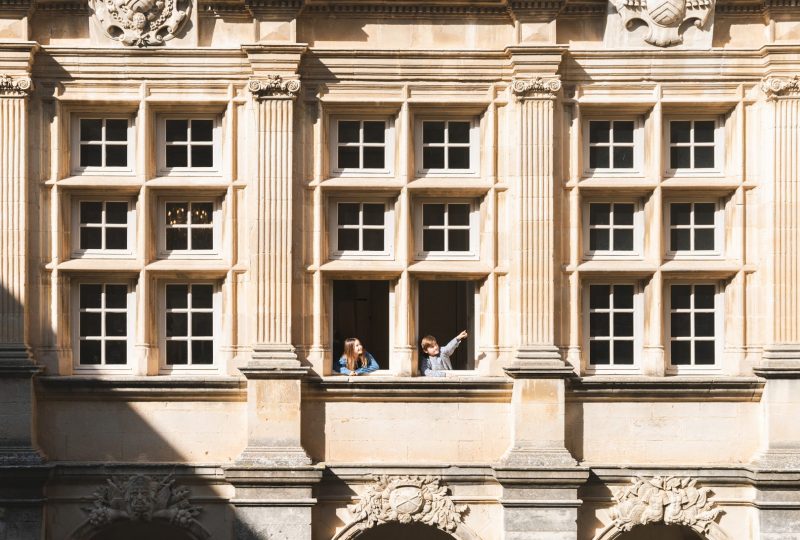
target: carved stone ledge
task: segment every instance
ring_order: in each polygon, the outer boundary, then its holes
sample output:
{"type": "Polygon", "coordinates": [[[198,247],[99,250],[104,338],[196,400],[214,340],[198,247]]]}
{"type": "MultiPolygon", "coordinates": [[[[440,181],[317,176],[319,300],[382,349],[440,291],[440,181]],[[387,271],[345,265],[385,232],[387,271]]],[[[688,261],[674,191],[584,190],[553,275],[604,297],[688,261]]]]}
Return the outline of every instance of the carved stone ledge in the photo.
{"type": "Polygon", "coordinates": [[[0,97],[5,96],[23,96],[29,94],[33,89],[32,80],[28,77],[14,77],[4,74],[0,74],[0,97]]]}
{"type": "Polygon", "coordinates": [[[514,95],[519,99],[539,98],[540,99],[554,99],[561,89],[562,85],[560,80],[556,78],[546,78],[538,77],[534,79],[514,79],[511,88],[514,95]]]}
{"type": "Polygon", "coordinates": [[[774,99],[778,97],[800,97],[800,76],[796,75],[793,77],[768,77],[762,80],[760,86],[769,99],[774,99]]]}
{"type": "Polygon", "coordinates": [[[267,79],[251,79],[248,84],[248,88],[255,98],[259,100],[274,98],[295,98],[299,92],[302,85],[298,79],[285,80],[279,75],[267,75],[267,79]]]}

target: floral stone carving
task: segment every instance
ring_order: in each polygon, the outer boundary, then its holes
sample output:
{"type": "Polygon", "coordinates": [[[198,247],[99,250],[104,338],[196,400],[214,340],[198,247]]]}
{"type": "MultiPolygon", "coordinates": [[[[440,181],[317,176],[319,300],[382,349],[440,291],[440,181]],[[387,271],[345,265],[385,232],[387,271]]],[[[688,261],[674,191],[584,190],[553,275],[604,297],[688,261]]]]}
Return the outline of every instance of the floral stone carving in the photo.
{"type": "Polygon", "coordinates": [[[715,7],[715,0],[611,0],[627,28],[636,20],[640,20],[647,24],[649,32],[645,38],[645,42],[661,47],[665,47],[681,43],[683,38],[679,30],[685,21],[692,21],[697,28],[702,28],[715,7]]]}
{"type": "Polygon", "coordinates": [[[143,47],[151,45],[162,45],[166,41],[172,39],[189,18],[192,6],[191,0],[91,0],[94,16],[106,34],[111,38],[121,42],[125,45],[143,47]]]}
{"type": "Polygon", "coordinates": [[[301,86],[300,81],[295,79],[289,80],[285,80],[279,75],[267,75],[267,79],[251,79],[248,84],[248,88],[258,100],[276,96],[282,96],[295,97],[299,91],[301,86]]]}
{"type": "Polygon", "coordinates": [[[208,537],[208,533],[202,528],[195,518],[201,511],[200,507],[190,504],[188,489],[175,486],[175,482],[171,475],[159,478],[138,474],[125,479],[108,479],[107,484],[93,493],[93,506],[82,509],[89,514],[85,525],[92,529],[98,529],[113,522],[123,520],[132,522],[162,520],[175,526],[190,530],[197,535],[199,530],[201,537],[208,537]]]}
{"type": "Polygon", "coordinates": [[[634,526],[655,523],[687,526],[701,533],[706,533],[714,523],[715,519],[722,513],[709,498],[711,490],[707,488],[697,488],[695,479],[668,476],[666,477],[656,476],[650,479],[639,477],[632,484],[615,495],[618,504],[610,511],[614,526],[620,531],[630,531],[634,526]]]}
{"type": "Polygon", "coordinates": [[[406,524],[413,522],[418,522],[437,527],[442,530],[450,532],[455,531],[462,522],[462,515],[466,510],[466,506],[456,505],[448,495],[446,486],[440,485],[440,480],[429,476],[425,477],[413,476],[390,477],[385,475],[377,478],[374,484],[369,487],[358,504],[348,506],[355,519],[355,525],[360,529],[367,529],[384,523],[395,522],[406,524]]]}
{"type": "Polygon", "coordinates": [[[15,78],[5,74],[0,74],[0,95],[6,94],[11,95],[22,95],[26,94],[32,90],[32,83],[31,79],[27,77],[15,78]]]}

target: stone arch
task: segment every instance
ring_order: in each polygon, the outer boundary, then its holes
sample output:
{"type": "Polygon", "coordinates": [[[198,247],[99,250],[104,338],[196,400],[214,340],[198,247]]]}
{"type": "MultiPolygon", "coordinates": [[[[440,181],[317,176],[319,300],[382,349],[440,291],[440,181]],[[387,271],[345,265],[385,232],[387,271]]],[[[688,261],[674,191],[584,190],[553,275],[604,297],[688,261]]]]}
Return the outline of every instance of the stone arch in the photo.
{"type": "MultiPolygon", "coordinates": [[[[730,540],[719,525],[712,523],[704,527],[696,525],[692,526],[681,526],[682,530],[692,531],[698,539],[705,540],[730,540]]],[[[595,536],[594,540],[624,540],[623,536],[629,532],[619,528],[616,524],[612,523],[595,536]]],[[[631,530],[644,529],[650,525],[640,525],[631,530]]]]}
{"type": "MultiPolygon", "coordinates": [[[[380,531],[382,527],[389,525],[403,527],[404,525],[397,522],[389,524],[381,524],[368,527],[362,522],[352,522],[334,536],[332,540],[357,540],[355,539],[369,540],[369,533],[376,531],[380,531]]],[[[481,540],[479,536],[470,528],[461,522],[454,531],[447,531],[433,525],[427,525],[419,523],[406,524],[410,528],[421,530],[423,527],[437,532],[436,537],[441,539],[448,538],[456,540],[481,540]]]]}
{"type": "Polygon", "coordinates": [[[134,540],[145,537],[149,540],[208,540],[211,536],[201,527],[194,527],[184,528],[160,521],[142,522],[133,522],[125,520],[110,523],[101,527],[96,527],[87,522],[77,529],[69,536],[69,540],[134,540]]]}

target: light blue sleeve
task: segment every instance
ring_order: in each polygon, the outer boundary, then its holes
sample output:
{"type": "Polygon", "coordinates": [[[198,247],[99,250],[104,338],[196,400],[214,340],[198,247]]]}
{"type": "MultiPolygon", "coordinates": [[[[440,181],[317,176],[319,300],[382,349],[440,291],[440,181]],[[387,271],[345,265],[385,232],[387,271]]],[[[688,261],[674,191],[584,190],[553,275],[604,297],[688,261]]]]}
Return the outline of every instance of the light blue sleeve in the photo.
{"type": "Polygon", "coordinates": [[[445,356],[449,358],[455,351],[460,344],[460,341],[454,337],[448,344],[441,348],[440,355],[445,356]]]}
{"type": "Polygon", "coordinates": [[[355,373],[363,374],[370,373],[379,369],[379,365],[372,355],[368,352],[366,352],[366,356],[368,360],[368,365],[357,369],[355,373]]]}
{"type": "Polygon", "coordinates": [[[351,375],[351,371],[347,368],[347,361],[345,357],[341,356],[338,363],[339,363],[339,373],[347,375],[351,375]]]}
{"type": "Polygon", "coordinates": [[[435,370],[431,368],[431,363],[429,357],[425,357],[422,363],[422,367],[421,367],[420,371],[422,371],[426,377],[446,377],[446,372],[442,370],[435,370]]]}

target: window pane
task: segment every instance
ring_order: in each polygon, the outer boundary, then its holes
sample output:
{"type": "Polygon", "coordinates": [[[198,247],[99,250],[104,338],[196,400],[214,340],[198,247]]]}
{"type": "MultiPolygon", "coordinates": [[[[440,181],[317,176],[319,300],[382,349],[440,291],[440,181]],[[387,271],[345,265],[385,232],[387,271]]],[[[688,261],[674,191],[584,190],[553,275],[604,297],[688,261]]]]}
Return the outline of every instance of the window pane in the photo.
{"type": "Polygon", "coordinates": [[[695,316],[695,336],[704,337],[714,337],[714,325],[715,313],[697,313],[695,316]]]}
{"type": "Polygon", "coordinates": [[[671,341],[671,363],[674,365],[689,365],[691,362],[691,341],[671,341]]]}
{"type": "Polygon", "coordinates": [[[171,225],[186,224],[188,217],[188,203],[168,203],[165,205],[166,217],[166,221],[167,225],[171,225]]]}
{"type": "Polygon", "coordinates": [[[128,203],[124,202],[108,202],[106,205],[106,223],[117,224],[126,224],[127,222],[128,203]]]}
{"type": "Polygon", "coordinates": [[[713,225],[716,207],[714,203],[696,203],[694,207],[695,214],[694,219],[696,225],[713,225]]]}
{"type": "Polygon", "coordinates": [[[590,285],[590,309],[606,309],[609,307],[610,285],[590,285]]]}
{"type": "Polygon", "coordinates": [[[444,143],[444,122],[423,122],[423,143],[444,143]]]}
{"type": "Polygon", "coordinates": [[[591,121],[589,131],[589,143],[601,143],[610,141],[609,133],[611,124],[607,121],[591,121]]]}
{"type": "Polygon", "coordinates": [[[102,202],[80,202],[80,223],[100,223],[102,220],[102,202]]]}
{"type": "Polygon", "coordinates": [[[166,313],[166,337],[182,337],[188,335],[188,317],[187,313],[166,313]]]}
{"type": "Polygon", "coordinates": [[[612,167],[619,169],[629,169],[633,168],[633,147],[627,146],[629,147],[615,147],[613,151],[614,162],[612,167]]]}
{"type": "Polygon", "coordinates": [[[713,143],[714,139],[715,121],[696,121],[694,125],[694,142],[702,142],[713,143]]]}
{"type": "Polygon", "coordinates": [[[195,142],[199,141],[202,142],[209,142],[213,141],[213,120],[192,120],[191,125],[191,140],[195,142]]]}
{"type": "Polygon", "coordinates": [[[96,340],[82,340],[80,343],[80,348],[79,352],[81,365],[99,365],[101,362],[101,342],[96,340]]]}
{"type": "Polygon", "coordinates": [[[383,251],[384,247],[384,233],[383,229],[368,229],[363,231],[363,249],[366,251],[383,251]]]}
{"type": "Polygon", "coordinates": [[[590,251],[606,251],[610,249],[610,231],[607,229],[593,229],[589,231],[590,251]]]}
{"type": "Polygon", "coordinates": [[[589,345],[590,351],[589,350],[590,359],[590,363],[594,365],[606,365],[610,363],[609,348],[609,342],[605,341],[591,341],[589,345]]]}
{"type": "Polygon", "coordinates": [[[177,141],[187,141],[188,139],[187,135],[188,131],[188,120],[165,120],[166,134],[166,141],[170,142],[177,141]]]}
{"type": "Polygon", "coordinates": [[[385,167],[384,152],[385,154],[384,147],[363,147],[364,168],[377,169],[381,169],[385,167]]]}
{"type": "Polygon", "coordinates": [[[601,169],[610,167],[609,151],[609,147],[591,147],[589,150],[589,167],[592,169],[601,169]]]}
{"type": "Polygon", "coordinates": [[[700,251],[710,251],[714,250],[714,243],[715,231],[712,229],[705,228],[707,229],[695,229],[695,244],[694,249],[700,251]]]}
{"type": "Polygon", "coordinates": [[[444,230],[438,229],[440,230],[423,230],[423,251],[429,252],[438,251],[444,251],[444,230]]]}
{"type": "Polygon", "coordinates": [[[381,143],[385,142],[385,122],[381,121],[364,121],[363,126],[364,133],[363,142],[368,143],[381,143]]]}
{"type": "Polygon", "coordinates": [[[671,313],[671,337],[687,337],[691,336],[691,313],[671,313]]]}
{"type": "Polygon", "coordinates": [[[166,309],[185,309],[187,306],[188,285],[166,285],[166,309]]]}
{"type": "Polygon", "coordinates": [[[191,204],[191,222],[194,224],[211,224],[213,220],[213,203],[200,203],[196,202],[191,204]]]}
{"type": "Polygon", "coordinates": [[[342,169],[347,168],[360,168],[359,147],[340,147],[338,149],[338,168],[342,169]]]}
{"type": "Polygon", "coordinates": [[[84,145],[86,144],[80,146],[80,167],[102,166],[102,150],[100,145],[84,145]]]}
{"type": "Polygon", "coordinates": [[[633,141],[634,121],[614,121],[614,141],[618,143],[632,143],[633,141]]]}
{"type": "Polygon", "coordinates": [[[376,204],[368,203],[363,205],[363,223],[366,225],[384,225],[384,214],[385,208],[384,204],[376,204]]]}
{"type": "Polygon", "coordinates": [[[359,142],[359,121],[338,121],[338,142],[343,143],[359,142]]]}
{"type": "Polygon", "coordinates": [[[714,153],[714,147],[695,147],[695,159],[694,168],[712,168],[715,166],[714,153]]]}
{"type": "Polygon", "coordinates": [[[633,313],[614,313],[614,336],[623,337],[633,337],[633,313]]]}
{"type": "Polygon", "coordinates": [[[213,363],[213,342],[209,340],[204,340],[200,341],[192,341],[192,364],[197,365],[207,365],[213,363]]]}
{"type": "Polygon", "coordinates": [[[470,149],[467,147],[450,147],[448,150],[448,168],[453,169],[468,169],[470,166],[470,149]]]}
{"type": "Polygon", "coordinates": [[[125,340],[110,340],[105,342],[105,363],[111,365],[123,365],[127,363],[127,344],[125,340]]]}
{"type": "Polygon", "coordinates": [[[691,122],[687,121],[670,121],[670,142],[673,143],[690,142],[690,138],[691,122]]]}
{"type": "Polygon", "coordinates": [[[106,121],[106,134],[105,141],[127,141],[127,137],[128,121],[123,119],[110,119],[106,121]]]}
{"type": "Polygon", "coordinates": [[[166,167],[187,167],[188,165],[187,151],[188,151],[186,146],[166,146],[166,167]]]}
{"type": "Polygon", "coordinates": [[[102,249],[102,230],[98,227],[84,227],[80,229],[80,238],[79,245],[81,250],[94,249],[102,249]]]}
{"type": "Polygon", "coordinates": [[[80,141],[98,141],[102,140],[102,119],[80,119],[80,141]]]}
{"type": "Polygon", "coordinates": [[[166,230],[166,250],[170,251],[177,250],[188,250],[188,230],[185,228],[171,228],[166,230]]]}
{"type": "Polygon", "coordinates": [[[444,218],[445,204],[423,204],[423,226],[440,225],[444,225],[444,218]]]}
{"type": "Polygon", "coordinates": [[[445,149],[442,147],[427,147],[423,149],[423,169],[444,169],[444,153],[445,149]]]}
{"type": "Polygon", "coordinates": [[[715,362],[715,345],[713,341],[695,341],[695,365],[713,365],[715,362]]]}
{"type": "Polygon", "coordinates": [[[337,241],[339,251],[359,251],[359,233],[358,229],[339,229],[337,241]]]}
{"type": "Polygon", "coordinates": [[[634,208],[634,204],[620,204],[618,203],[614,205],[614,223],[617,225],[633,225],[634,208]]]}
{"type": "Polygon", "coordinates": [[[126,308],[127,304],[127,297],[128,287],[125,285],[106,285],[105,295],[105,302],[106,308],[119,309],[126,308]]]}
{"type": "Polygon", "coordinates": [[[614,364],[623,365],[632,365],[634,360],[633,355],[633,341],[624,341],[614,341],[614,364]]]}
{"type": "Polygon", "coordinates": [[[671,288],[671,309],[688,309],[690,305],[691,286],[687,285],[673,285],[671,288]]]}
{"type": "Polygon", "coordinates": [[[589,221],[589,225],[610,225],[610,213],[611,205],[607,203],[594,203],[590,204],[589,221]]]}
{"type": "Polygon", "coordinates": [[[195,145],[191,147],[191,167],[213,167],[213,147],[210,145],[195,145]]]}
{"type": "Polygon", "coordinates": [[[101,314],[98,312],[84,312],[80,314],[79,321],[79,334],[81,337],[92,336],[100,336],[102,332],[101,314]]]}
{"type": "Polygon", "coordinates": [[[192,285],[192,307],[196,309],[209,309],[213,307],[213,285],[192,285]]]}
{"type": "Polygon", "coordinates": [[[614,250],[619,251],[633,251],[633,229],[620,229],[614,231],[614,250]]]}
{"type": "Polygon", "coordinates": [[[213,250],[213,229],[209,228],[196,228],[192,230],[191,237],[192,241],[191,248],[193,250],[213,250]]]}
{"type": "Polygon", "coordinates": [[[610,336],[610,317],[608,313],[590,313],[590,326],[589,331],[591,337],[600,336],[610,336]]]}
{"type": "Polygon", "coordinates": [[[467,204],[448,204],[448,221],[449,225],[455,225],[464,226],[469,225],[470,206],[467,204]]]}
{"type": "Polygon", "coordinates": [[[670,223],[673,225],[689,225],[691,222],[691,204],[687,203],[674,203],[670,205],[670,223]]]}
{"type": "Polygon", "coordinates": [[[691,166],[690,157],[690,147],[672,147],[670,150],[670,168],[675,169],[684,168],[688,168],[691,166]]]}
{"type": "Polygon", "coordinates": [[[633,285],[614,285],[614,307],[617,309],[633,309],[633,301],[634,289],[633,285]]]}
{"type": "Polygon", "coordinates": [[[115,337],[123,337],[127,335],[127,330],[126,326],[127,322],[127,314],[123,312],[124,313],[106,313],[106,336],[115,337]]]}
{"type": "Polygon", "coordinates": [[[448,141],[451,143],[469,143],[470,126],[470,122],[454,122],[450,121],[448,125],[448,141]]]}
{"type": "Polygon", "coordinates": [[[111,250],[123,250],[127,249],[127,229],[120,227],[110,227],[106,229],[106,244],[105,248],[111,250]]]}
{"type": "Polygon", "coordinates": [[[213,336],[213,313],[193,313],[192,318],[192,336],[206,337],[213,336]]]}
{"type": "Polygon", "coordinates": [[[469,230],[463,229],[458,230],[448,230],[448,247],[449,251],[469,251],[469,230]]]}
{"type": "Polygon", "coordinates": [[[79,290],[79,297],[80,295],[79,304],[80,308],[97,308],[101,307],[101,299],[102,285],[96,284],[81,284],[79,290]]]}
{"type": "Polygon", "coordinates": [[[188,364],[187,346],[187,342],[183,341],[168,341],[166,345],[166,363],[169,365],[183,365],[188,364]]]}
{"type": "Polygon", "coordinates": [[[697,285],[695,288],[694,304],[696,309],[714,309],[715,286],[711,285],[697,285]]]}
{"type": "Polygon", "coordinates": [[[127,166],[127,146],[123,145],[106,145],[106,161],[105,166],[112,167],[123,167],[127,166]]]}
{"type": "Polygon", "coordinates": [[[361,206],[357,203],[338,203],[338,225],[355,225],[359,224],[359,207],[361,206]]]}
{"type": "Polygon", "coordinates": [[[690,238],[691,229],[672,229],[670,232],[670,251],[686,251],[691,249],[690,238]]]}

